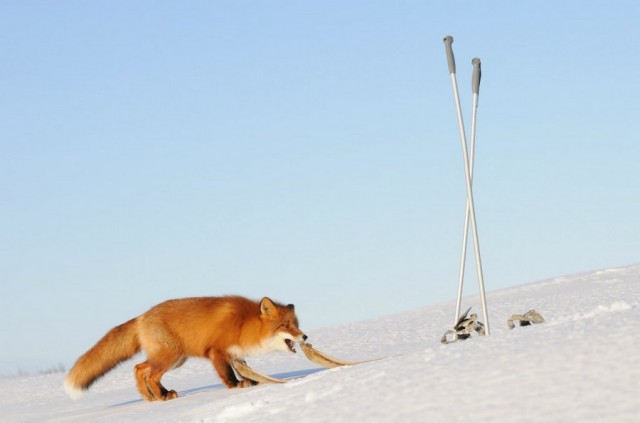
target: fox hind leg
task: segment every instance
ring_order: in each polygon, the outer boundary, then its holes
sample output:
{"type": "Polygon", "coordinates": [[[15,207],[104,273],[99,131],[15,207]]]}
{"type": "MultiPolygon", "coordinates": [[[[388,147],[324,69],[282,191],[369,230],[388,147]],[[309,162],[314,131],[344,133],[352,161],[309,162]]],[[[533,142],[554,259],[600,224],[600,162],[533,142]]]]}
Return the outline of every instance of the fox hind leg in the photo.
{"type": "Polygon", "coordinates": [[[135,374],[137,387],[143,398],[149,401],[161,400],[162,401],[173,399],[178,397],[177,391],[171,390],[167,390],[160,382],[163,375],[179,361],[180,357],[165,356],[161,357],[155,356],[146,361],[135,366],[135,374]]]}
{"type": "Polygon", "coordinates": [[[151,367],[148,361],[146,361],[135,366],[134,371],[136,382],[137,388],[143,399],[148,401],[152,401],[156,400],[153,392],[149,388],[149,380],[148,382],[151,367]]]}

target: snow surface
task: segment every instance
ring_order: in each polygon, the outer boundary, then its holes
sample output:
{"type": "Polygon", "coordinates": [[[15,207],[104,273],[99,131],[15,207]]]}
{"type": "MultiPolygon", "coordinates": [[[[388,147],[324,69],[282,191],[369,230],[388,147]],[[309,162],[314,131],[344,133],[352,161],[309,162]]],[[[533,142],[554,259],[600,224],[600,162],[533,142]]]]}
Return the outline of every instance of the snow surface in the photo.
{"type": "MultiPolygon", "coordinates": [[[[473,336],[468,340],[444,346],[438,340],[452,324],[454,307],[452,302],[398,315],[313,331],[309,339],[319,351],[345,359],[387,358],[354,366],[320,371],[300,353],[294,356],[277,354],[248,360],[252,367],[264,373],[279,375],[289,372],[306,376],[281,385],[265,385],[235,390],[224,389],[207,361],[194,359],[164,376],[164,385],[179,392],[181,398],[163,403],[148,403],[141,400],[134,385],[132,366],[142,357],[135,357],[105,376],[81,399],[72,401],[62,389],[64,374],[7,378],[0,382],[0,422],[7,422],[235,422],[458,422],[640,422],[640,338],[639,334],[640,265],[626,267],[562,277],[491,293],[487,295],[492,332],[488,337],[473,336]],[[532,308],[540,312],[547,321],[543,324],[509,330],[505,321],[511,314],[525,312],[532,308]]],[[[474,310],[481,316],[477,297],[465,298],[463,306],[474,305],[474,310]]]]}

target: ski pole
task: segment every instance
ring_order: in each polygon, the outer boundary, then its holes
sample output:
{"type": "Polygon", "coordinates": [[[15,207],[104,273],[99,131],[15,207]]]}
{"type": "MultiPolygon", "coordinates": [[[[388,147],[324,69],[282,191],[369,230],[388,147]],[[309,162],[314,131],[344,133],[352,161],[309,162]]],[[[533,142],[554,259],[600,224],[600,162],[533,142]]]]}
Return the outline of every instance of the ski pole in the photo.
{"type": "MultiPolygon", "coordinates": [[[[477,110],[479,91],[479,87],[481,76],[480,59],[474,58],[472,62],[473,67],[472,86],[473,99],[472,114],[471,139],[469,157],[469,164],[471,179],[473,183],[475,145],[476,123],[477,110]]],[[[467,200],[466,209],[461,258],[459,274],[458,287],[456,305],[455,320],[459,319],[461,306],[463,286],[465,271],[467,253],[469,224],[470,216],[470,210],[468,201],[467,200]]],[[[486,308],[483,300],[483,310],[486,308]]]]}
{"type": "MultiPolygon", "coordinates": [[[[444,40],[449,70],[451,78],[457,115],[465,169],[465,173],[467,197],[467,209],[471,224],[476,262],[476,268],[480,291],[486,335],[490,334],[489,324],[484,287],[484,280],[481,261],[473,196],[472,185],[472,170],[468,150],[457,84],[455,61],[451,45],[453,41],[453,36],[446,36],[444,40]]],[[[480,71],[480,62],[474,63],[474,76],[472,80],[472,85],[474,93],[474,122],[477,103],[477,98],[479,93],[480,71]],[[477,68],[477,78],[475,76],[477,68]]],[[[459,283],[459,297],[461,298],[462,282],[460,278],[459,283]]],[[[459,307],[457,304],[455,323],[458,319],[459,307]]],[[[466,246],[464,246],[465,252],[466,255],[466,246]]]]}

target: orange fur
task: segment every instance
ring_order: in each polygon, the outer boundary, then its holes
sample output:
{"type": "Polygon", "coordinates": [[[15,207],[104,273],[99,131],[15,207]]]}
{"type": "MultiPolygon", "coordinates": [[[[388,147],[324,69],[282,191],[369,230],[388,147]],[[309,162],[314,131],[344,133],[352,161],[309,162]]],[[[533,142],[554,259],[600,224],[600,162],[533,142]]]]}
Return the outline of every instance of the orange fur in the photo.
{"type": "Polygon", "coordinates": [[[298,322],[293,305],[281,305],[265,297],[259,302],[236,296],[224,297],[204,297],[169,300],[154,307],[142,315],[112,329],[94,346],[79,358],[67,376],[65,386],[71,395],[87,390],[94,382],[120,363],[143,349],[147,355],[147,360],[135,366],[135,376],[138,389],[143,398],[150,401],[177,398],[177,392],[165,389],[160,382],[165,372],[184,363],[188,357],[202,357],[210,360],[224,384],[229,388],[250,386],[252,381],[238,380],[231,365],[232,359],[261,354],[276,350],[289,351],[294,342],[300,342],[307,337],[298,329],[298,322]]]}

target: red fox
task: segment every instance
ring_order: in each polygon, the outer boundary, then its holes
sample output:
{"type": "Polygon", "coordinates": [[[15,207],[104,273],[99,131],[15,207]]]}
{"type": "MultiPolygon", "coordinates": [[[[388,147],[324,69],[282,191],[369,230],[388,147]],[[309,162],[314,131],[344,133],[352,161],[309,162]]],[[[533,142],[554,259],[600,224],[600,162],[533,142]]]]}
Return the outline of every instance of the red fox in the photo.
{"type": "Polygon", "coordinates": [[[259,302],[237,296],[175,299],[167,301],[155,306],[145,313],[112,329],[94,346],[78,359],[66,377],[65,387],[72,399],[80,396],[98,379],[119,364],[142,350],[147,353],[147,360],[135,366],[134,371],[137,387],[143,398],[149,401],[174,399],[179,395],[173,390],[167,390],[160,381],[164,373],[183,364],[188,357],[202,357],[210,360],[223,383],[229,388],[252,386],[254,382],[247,380],[238,380],[231,364],[232,360],[280,350],[295,353],[294,343],[305,341],[307,337],[300,329],[293,304],[283,305],[275,302],[266,297],[259,302]]]}

